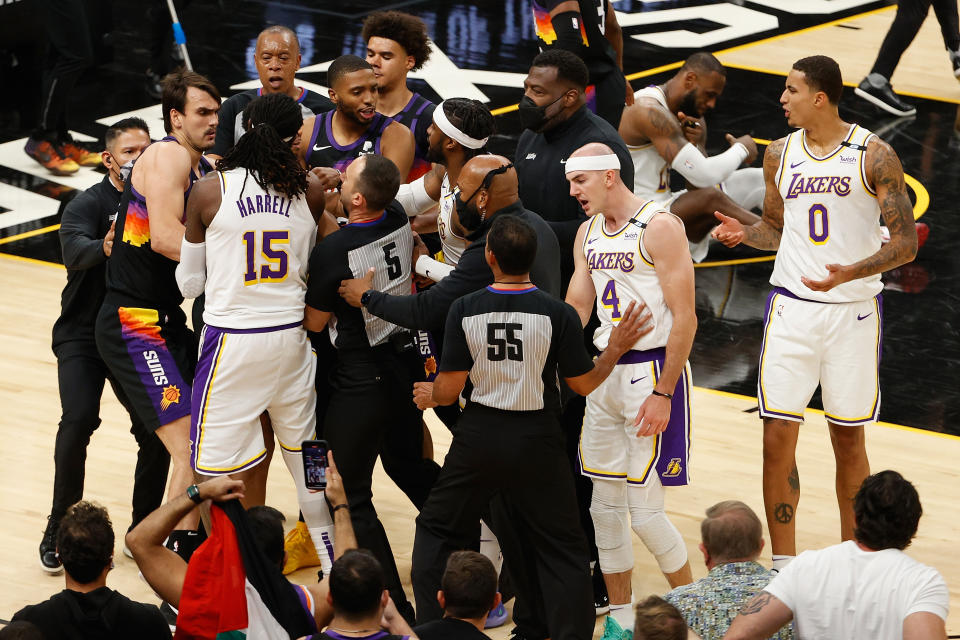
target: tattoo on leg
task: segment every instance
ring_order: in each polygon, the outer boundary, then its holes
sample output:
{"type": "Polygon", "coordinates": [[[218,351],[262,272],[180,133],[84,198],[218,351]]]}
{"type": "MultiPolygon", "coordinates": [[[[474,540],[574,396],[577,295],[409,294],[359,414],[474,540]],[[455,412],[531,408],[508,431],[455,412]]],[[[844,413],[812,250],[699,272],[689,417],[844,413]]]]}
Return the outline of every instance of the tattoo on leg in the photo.
{"type": "Polygon", "coordinates": [[[783,524],[787,524],[792,521],[794,514],[794,508],[792,505],[785,503],[776,503],[774,511],[774,515],[777,522],[783,524]]]}
{"type": "Polygon", "coordinates": [[[752,599],[741,609],[740,614],[745,615],[750,615],[760,612],[771,600],[773,596],[769,592],[761,591],[762,592],[752,599]]]}
{"type": "Polygon", "coordinates": [[[800,493],[800,485],[798,469],[795,463],[787,479],[791,489],[795,493],[800,493]]]}

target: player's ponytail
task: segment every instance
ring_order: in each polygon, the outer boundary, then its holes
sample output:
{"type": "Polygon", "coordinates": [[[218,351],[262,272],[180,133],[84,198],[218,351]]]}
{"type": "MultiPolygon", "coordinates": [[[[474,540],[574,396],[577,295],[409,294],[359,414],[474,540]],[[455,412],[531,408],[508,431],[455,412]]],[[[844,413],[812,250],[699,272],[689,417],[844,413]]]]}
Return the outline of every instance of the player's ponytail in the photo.
{"type": "Polygon", "coordinates": [[[242,119],[247,125],[247,131],[227,153],[217,163],[218,170],[224,171],[236,168],[244,168],[251,172],[258,185],[265,190],[270,188],[292,199],[298,197],[307,191],[306,173],[290,147],[302,124],[302,116],[299,104],[285,94],[272,94],[253,100],[243,112],[242,119]]]}

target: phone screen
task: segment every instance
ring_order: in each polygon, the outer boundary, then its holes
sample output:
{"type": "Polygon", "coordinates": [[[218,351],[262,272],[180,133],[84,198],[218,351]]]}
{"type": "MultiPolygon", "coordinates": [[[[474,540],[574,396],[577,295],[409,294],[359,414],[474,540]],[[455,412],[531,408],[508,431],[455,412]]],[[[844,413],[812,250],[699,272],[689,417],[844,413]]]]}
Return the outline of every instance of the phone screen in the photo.
{"type": "Polygon", "coordinates": [[[302,442],[302,456],[304,469],[305,485],[308,489],[317,490],[325,490],[327,483],[327,454],[328,446],[326,441],[320,440],[310,440],[302,442]]]}

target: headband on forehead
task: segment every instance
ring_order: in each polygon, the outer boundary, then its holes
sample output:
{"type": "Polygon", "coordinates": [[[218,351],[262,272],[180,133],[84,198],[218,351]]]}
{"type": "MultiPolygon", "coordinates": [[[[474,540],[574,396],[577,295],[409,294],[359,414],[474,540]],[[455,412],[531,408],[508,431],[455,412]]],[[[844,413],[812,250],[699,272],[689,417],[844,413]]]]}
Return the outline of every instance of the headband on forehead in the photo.
{"type": "Polygon", "coordinates": [[[596,156],[579,156],[568,159],[565,164],[565,173],[577,171],[610,170],[620,170],[621,166],[619,158],[616,154],[607,154],[596,156]]]}
{"type": "Polygon", "coordinates": [[[443,133],[463,146],[472,149],[478,149],[483,147],[487,142],[489,138],[477,139],[469,136],[461,131],[451,123],[445,114],[443,107],[444,102],[441,102],[435,109],[433,115],[433,121],[443,133]]]}

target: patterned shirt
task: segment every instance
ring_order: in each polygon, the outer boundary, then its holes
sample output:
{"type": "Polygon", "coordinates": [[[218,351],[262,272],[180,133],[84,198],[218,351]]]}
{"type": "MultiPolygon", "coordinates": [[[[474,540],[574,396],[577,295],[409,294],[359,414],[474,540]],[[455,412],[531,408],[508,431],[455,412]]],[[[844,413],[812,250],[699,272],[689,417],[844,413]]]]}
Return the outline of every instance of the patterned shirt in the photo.
{"type": "MultiPolygon", "coordinates": [[[[667,593],[664,598],[679,609],[690,628],[704,640],[720,640],[744,604],[757,594],[769,583],[773,576],[771,572],[755,561],[727,563],[716,566],[703,578],[687,585],[681,586],[667,593]]],[[[778,640],[794,640],[792,622],[770,638],[778,640]]]]}

